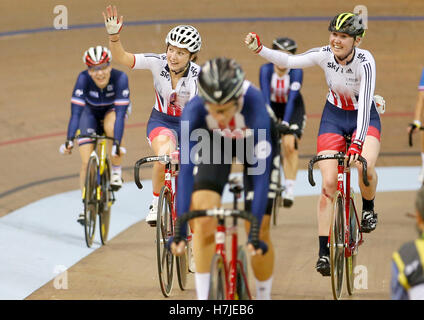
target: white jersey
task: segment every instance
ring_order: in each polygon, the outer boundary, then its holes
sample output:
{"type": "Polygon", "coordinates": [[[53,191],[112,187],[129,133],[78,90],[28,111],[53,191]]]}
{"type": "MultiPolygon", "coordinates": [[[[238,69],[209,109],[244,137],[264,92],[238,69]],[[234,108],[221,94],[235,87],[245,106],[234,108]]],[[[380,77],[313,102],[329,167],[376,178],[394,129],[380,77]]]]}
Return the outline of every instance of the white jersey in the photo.
{"type": "Polygon", "coordinates": [[[329,91],[326,99],[334,106],[347,110],[358,110],[356,140],[364,141],[368,130],[370,115],[370,111],[374,94],[376,75],[376,70],[374,58],[370,52],[366,50],[355,48],[354,56],[352,60],[345,65],[342,65],[337,62],[330,46],[326,46],[312,49],[302,54],[296,55],[289,55],[277,50],[272,50],[265,47],[258,54],[273,63],[285,68],[304,68],[316,65],[320,66],[324,70],[329,91]]]}
{"type": "Polygon", "coordinates": [[[170,73],[166,58],[166,54],[161,54],[146,53],[142,54],[134,54],[135,59],[133,69],[149,69],[152,73],[154,81],[155,95],[155,103],[154,108],[158,111],[173,116],[180,116],[186,103],[197,94],[197,80],[200,68],[197,64],[190,62],[189,66],[176,85],[175,89],[172,88],[170,73]]]}

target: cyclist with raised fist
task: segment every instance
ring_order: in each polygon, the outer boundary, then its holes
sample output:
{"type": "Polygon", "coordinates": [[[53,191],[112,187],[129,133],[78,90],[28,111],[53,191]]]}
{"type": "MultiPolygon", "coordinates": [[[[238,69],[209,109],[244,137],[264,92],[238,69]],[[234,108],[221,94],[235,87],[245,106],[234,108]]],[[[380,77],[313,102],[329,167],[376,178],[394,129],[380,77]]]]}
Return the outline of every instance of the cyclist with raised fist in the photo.
{"type": "MultiPolygon", "coordinates": [[[[376,69],[374,58],[368,50],[360,49],[359,46],[365,34],[365,27],[361,16],[353,13],[342,13],[335,16],[331,21],[328,28],[330,32],[329,44],[321,47],[314,48],[302,54],[296,55],[290,55],[283,52],[267,48],[262,44],[258,35],[250,32],[245,38],[245,42],[249,49],[278,66],[285,68],[304,68],[319,65],[324,71],[329,89],[321,120],[318,136],[317,147],[317,154],[333,154],[345,150],[346,143],[344,135],[351,135],[352,141],[347,156],[349,163],[353,164],[360,154],[367,160],[369,186],[365,186],[362,180],[362,168],[358,163],[359,185],[362,197],[362,211],[361,232],[372,232],[377,227],[377,214],[374,210],[374,201],[377,184],[377,174],[375,168],[380,149],[381,124],[380,119],[373,96],[375,87],[376,69]]],[[[322,176],[322,188],[317,208],[318,218],[319,246],[319,256],[316,266],[317,271],[324,276],[330,276],[329,250],[327,246],[333,197],[337,188],[337,160],[329,160],[320,162],[320,168],[322,176]]]]}

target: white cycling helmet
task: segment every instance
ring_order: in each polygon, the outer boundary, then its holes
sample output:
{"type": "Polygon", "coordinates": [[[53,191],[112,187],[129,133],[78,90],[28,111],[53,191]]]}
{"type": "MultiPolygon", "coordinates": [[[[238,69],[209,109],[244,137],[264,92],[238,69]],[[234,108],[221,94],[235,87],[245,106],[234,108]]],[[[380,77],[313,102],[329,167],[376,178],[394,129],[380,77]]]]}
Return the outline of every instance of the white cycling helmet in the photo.
{"type": "Polygon", "coordinates": [[[96,66],[104,63],[111,62],[112,58],[112,56],[110,50],[106,47],[104,47],[99,45],[95,47],[91,47],[87,50],[85,52],[83,56],[83,60],[86,65],[90,67],[96,66]]]}
{"type": "Polygon", "coordinates": [[[195,53],[199,51],[201,47],[201,38],[199,33],[195,27],[188,25],[180,25],[173,28],[168,34],[165,41],[167,45],[171,45],[175,46],[179,48],[183,48],[187,49],[190,53],[195,53]]]}

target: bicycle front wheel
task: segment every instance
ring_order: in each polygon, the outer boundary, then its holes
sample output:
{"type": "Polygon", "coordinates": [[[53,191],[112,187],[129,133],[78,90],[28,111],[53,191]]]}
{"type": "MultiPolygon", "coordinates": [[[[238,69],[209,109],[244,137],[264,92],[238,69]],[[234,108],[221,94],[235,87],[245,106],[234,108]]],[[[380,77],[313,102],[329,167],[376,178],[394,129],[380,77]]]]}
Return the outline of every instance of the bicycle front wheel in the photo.
{"type": "Polygon", "coordinates": [[[248,270],[247,259],[243,246],[238,246],[237,262],[236,283],[236,291],[238,300],[251,300],[250,291],[249,293],[248,285],[247,280],[248,282],[248,270]]]}
{"type": "Polygon", "coordinates": [[[345,249],[344,245],[345,227],[345,219],[344,200],[342,194],[337,190],[334,199],[332,216],[332,220],[330,239],[330,258],[331,274],[331,278],[333,297],[337,300],[341,298],[342,289],[343,285],[344,261],[345,258],[344,253],[345,249]]]}
{"type": "Polygon", "coordinates": [[[219,254],[215,254],[212,259],[210,277],[209,291],[208,300],[225,300],[227,291],[226,280],[225,266],[223,257],[219,254]]]}
{"type": "Polygon", "coordinates": [[[350,237],[349,242],[350,246],[354,246],[356,248],[352,252],[350,257],[346,257],[345,264],[346,262],[346,276],[347,290],[349,295],[352,295],[354,292],[354,272],[356,265],[358,249],[359,235],[359,227],[356,218],[356,214],[354,202],[354,194],[352,190],[350,198],[349,221],[350,221],[349,225],[350,237]]]}
{"type": "Polygon", "coordinates": [[[87,247],[91,247],[94,239],[95,233],[97,214],[98,209],[97,192],[97,162],[95,157],[90,157],[87,167],[85,183],[84,206],[84,221],[85,239],[87,247]]]}
{"type": "Polygon", "coordinates": [[[168,298],[173,288],[173,273],[174,257],[172,253],[167,249],[166,245],[170,236],[173,234],[173,224],[171,212],[172,208],[171,197],[171,192],[165,185],[161,190],[158,202],[158,207],[156,229],[157,262],[160,287],[163,295],[168,298]]]}
{"type": "Polygon", "coordinates": [[[103,245],[107,243],[109,229],[111,209],[112,201],[110,181],[110,175],[111,175],[109,159],[106,158],[104,171],[101,177],[101,201],[99,205],[99,211],[100,233],[101,241],[103,245]]]}

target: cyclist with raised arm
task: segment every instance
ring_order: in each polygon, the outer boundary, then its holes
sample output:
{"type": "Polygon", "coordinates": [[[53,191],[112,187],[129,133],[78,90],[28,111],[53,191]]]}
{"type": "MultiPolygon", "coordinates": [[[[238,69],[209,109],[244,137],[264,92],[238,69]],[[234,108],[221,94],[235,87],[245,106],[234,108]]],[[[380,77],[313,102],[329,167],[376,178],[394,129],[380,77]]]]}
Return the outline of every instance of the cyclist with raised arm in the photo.
{"type": "MultiPolygon", "coordinates": [[[[269,49],[262,45],[258,35],[254,33],[249,33],[244,40],[248,48],[268,60],[282,67],[291,68],[304,68],[319,65],[324,71],[329,89],[325,106],[322,115],[317,144],[317,154],[333,154],[345,150],[346,143],[344,135],[351,135],[352,142],[347,153],[348,160],[351,164],[356,163],[357,156],[361,155],[367,160],[369,187],[365,186],[362,180],[362,167],[358,165],[359,185],[362,197],[362,210],[361,231],[367,233],[373,231],[377,225],[377,214],[374,210],[374,201],[377,184],[377,174],[375,168],[380,149],[381,122],[373,97],[375,87],[376,69],[374,58],[370,52],[358,47],[365,34],[365,28],[361,16],[353,13],[342,13],[335,16],[331,21],[328,28],[330,32],[329,45],[312,49],[302,54],[296,55],[289,55],[283,52],[269,49]]],[[[316,266],[317,271],[324,276],[330,276],[330,269],[328,241],[328,233],[330,228],[333,197],[337,188],[337,160],[329,160],[320,162],[319,166],[322,176],[322,188],[318,204],[319,257],[316,266]]]]}
{"type": "MultiPolygon", "coordinates": [[[[195,62],[201,46],[201,38],[199,32],[191,25],[178,25],[169,32],[165,40],[166,52],[161,54],[147,53],[134,54],[125,51],[120,40],[120,33],[123,23],[123,16],[119,18],[116,7],[107,6],[107,14],[103,13],[106,28],[109,35],[109,45],[114,56],[115,61],[132,69],[141,69],[150,70],[153,76],[155,91],[155,103],[147,125],[147,139],[155,155],[169,154],[177,149],[178,145],[180,129],[180,117],[186,102],[197,94],[197,79],[200,68],[195,62]]],[[[158,197],[161,189],[164,184],[164,163],[154,162],[152,182],[153,188],[153,199],[145,222],[152,226],[156,226],[158,197]]]]}
{"type": "MultiPolygon", "coordinates": [[[[260,225],[260,240],[267,245],[268,251],[263,255],[263,249],[254,250],[251,244],[247,248],[256,254],[251,259],[256,282],[256,299],[270,299],[274,259],[274,253],[270,235],[270,217],[273,197],[272,190],[276,187],[275,182],[270,183],[271,171],[278,170],[279,156],[276,131],[272,131],[273,124],[261,92],[245,79],[243,70],[233,59],[217,58],[208,61],[203,65],[199,77],[199,95],[191,100],[183,111],[182,123],[181,164],[178,182],[179,190],[177,197],[177,212],[179,216],[190,210],[202,210],[221,207],[221,197],[233,163],[243,163],[244,173],[245,210],[252,212],[256,217],[260,225]],[[272,168],[273,163],[277,166],[272,168]]],[[[193,219],[193,250],[196,268],[195,281],[198,299],[208,299],[211,261],[215,251],[214,233],[217,221],[210,217],[193,219]]],[[[184,250],[185,240],[171,245],[174,254],[182,254],[184,250]]]]}
{"type": "MultiPolygon", "coordinates": [[[[284,207],[291,207],[294,200],[294,189],[298,167],[298,147],[306,122],[305,108],[302,96],[300,92],[303,80],[303,69],[282,68],[272,63],[268,63],[261,66],[260,71],[260,87],[266,102],[272,109],[279,121],[280,132],[283,134],[281,151],[285,155],[280,158],[283,166],[285,186],[283,194],[283,203],[284,207]]],[[[288,54],[295,54],[297,49],[297,45],[295,41],[286,37],[275,38],[272,44],[272,50],[280,50],[288,54]]]]}
{"type": "MultiPolygon", "coordinates": [[[[408,133],[412,132],[416,132],[416,129],[420,129],[422,125],[423,112],[424,106],[424,68],[423,68],[418,88],[418,94],[417,101],[415,106],[414,119],[412,123],[408,127],[408,133]]],[[[421,151],[422,167],[418,178],[421,183],[424,183],[424,131],[421,131],[421,151]]]]}
{"type": "MultiPolygon", "coordinates": [[[[66,142],[60,146],[60,152],[64,154],[70,154],[74,145],[73,141],[78,130],[82,136],[104,133],[108,136],[114,138],[113,145],[108,147],[112,162],[111,183],[112,190],[118,191],[122,186],[122,172],[121,165],[122,159],[121,144],[124,133],[125,120],[130,104],[129,98],[130,94],[127,74],[111,67],[112,55],[108,48],[101,45],[87,49],[82,57],[87,69],[79,74],[71,97],[71,115],[68,126],[66,142]]],[[[83,191],[88,162],[91,154],[94,149],[94,140],[88,137],[78,139],[79,150],[81,159],[80,180],[80,186],[83,191]]],[[[78,222],[83,223],[85,214],[80,213],[78,222]]]]}

